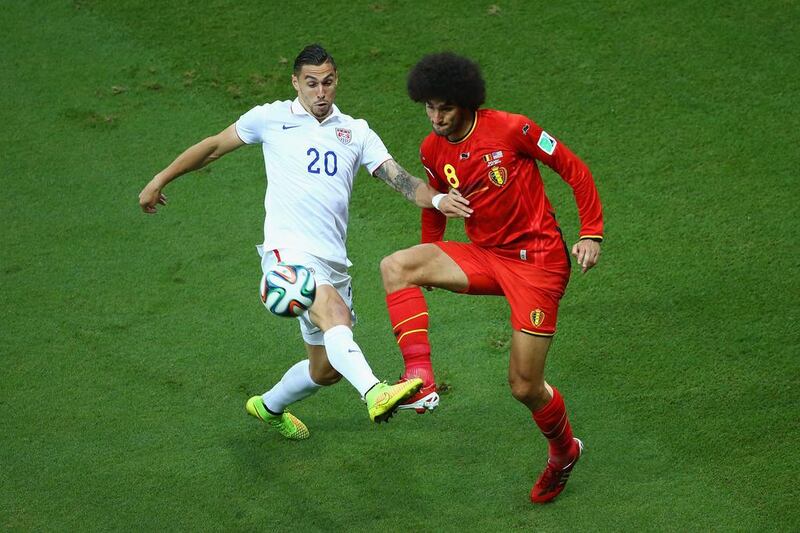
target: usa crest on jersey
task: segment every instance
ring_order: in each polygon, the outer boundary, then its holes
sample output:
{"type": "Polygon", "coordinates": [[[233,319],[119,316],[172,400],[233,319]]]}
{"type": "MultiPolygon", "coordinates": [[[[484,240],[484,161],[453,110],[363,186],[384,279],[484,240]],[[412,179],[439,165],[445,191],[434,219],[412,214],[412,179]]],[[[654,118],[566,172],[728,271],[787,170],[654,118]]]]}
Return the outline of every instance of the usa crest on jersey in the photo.
{"type": "Polygon", "coordinates": [[[350,129],[340,128],[336,128],[336,135],[339,141],[346,145],[350,144],[352,137],[352,133],[350,129]]]}

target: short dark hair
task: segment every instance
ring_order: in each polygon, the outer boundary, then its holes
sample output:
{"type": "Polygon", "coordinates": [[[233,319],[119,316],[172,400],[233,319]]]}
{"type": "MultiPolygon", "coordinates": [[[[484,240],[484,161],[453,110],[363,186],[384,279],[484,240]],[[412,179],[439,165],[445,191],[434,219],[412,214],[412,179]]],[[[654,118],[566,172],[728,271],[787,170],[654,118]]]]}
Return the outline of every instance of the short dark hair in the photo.
{"type": "Polygon", "coordinates": [[[321,65],[329,61],[336,71],[336,64],[333,58],[321,45],[315,43],[307,46],[299,53],[294,62],[293,71],[296,76],[300,71],[303,65],[321,65]]]}
{"type": "Polygon", "coordinates": [[[424,56],[410,71],[407,80],[407,88],[410,98],[416,102],[425,102],[435,99],[453,103],[461,107],[475,111],[484,103],[486,94],[485,85],[478,64],[465,57],[449,52],[443,52],[424,56]]]}

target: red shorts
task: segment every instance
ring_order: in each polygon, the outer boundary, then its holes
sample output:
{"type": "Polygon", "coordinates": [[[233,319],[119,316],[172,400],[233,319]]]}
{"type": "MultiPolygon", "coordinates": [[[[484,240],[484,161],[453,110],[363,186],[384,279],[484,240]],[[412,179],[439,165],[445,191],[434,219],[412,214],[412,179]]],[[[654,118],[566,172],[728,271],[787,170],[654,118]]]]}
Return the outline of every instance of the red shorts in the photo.
{"type": "Polygon", "coordinates": [[[447,241],[441,241],[433,243],[457,263],[467,276],[469,285],[464,294],[504,295],[511,306],[511,322],[514,329],[533,335],[544,336],[551,336],[555,334],[559,302],[565,291],[570,276],[570,268],[567,260],[561,265],[554,265],[553,269],[544,269],[520,258],[518,251],[511,252],[499,249],[485,248],[470,243],[447,241]]]}

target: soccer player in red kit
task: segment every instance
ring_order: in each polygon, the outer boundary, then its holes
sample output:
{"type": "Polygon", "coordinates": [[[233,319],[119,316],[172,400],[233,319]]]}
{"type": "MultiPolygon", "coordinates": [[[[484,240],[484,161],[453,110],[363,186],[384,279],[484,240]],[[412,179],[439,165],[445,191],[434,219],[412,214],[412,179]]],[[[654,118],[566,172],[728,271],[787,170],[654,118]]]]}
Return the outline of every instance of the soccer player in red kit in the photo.
{"type": "Polygon", "coordinates": [[[420,287],[437,287],[460,293],[505,296],[511,308],[512,341],[508,377],[513,396],[527,407],[549,445],[547,465],[529,494],[533,503],[548,503],[562,491],[573,467],[582,454],[583,443],[573,435],[561,393],[544,379],[545,359],[556,328],[558,308],[570,275],[570,257],[544,187],[538,166],[540,162],[555,170],[573,189],[581,222],[580,235],[571,251],[584,273],[597,263],[603,234],[602,206],[590,170],[572,151],[526,116],[480,108],[485,98],[485,85],[478,66],[469,59],[450,53],[427,55],[409,72],[408,91],[412,100],[424,103],[433,131],[422,142],[420,155],[431,185],[440,192],[433,205],[448,195],[461,196],[469,202],[470,213],[464,223],[469,242],[442,241],[447,219],[435,209],[422,210],[422,244],[396,252],[382,260],[381,268],[390,318],[405,364],[404,379],[423,378],[424,387],[401,407],[423,413],[439,404],[430,356],[427,306],[420,287]]]}

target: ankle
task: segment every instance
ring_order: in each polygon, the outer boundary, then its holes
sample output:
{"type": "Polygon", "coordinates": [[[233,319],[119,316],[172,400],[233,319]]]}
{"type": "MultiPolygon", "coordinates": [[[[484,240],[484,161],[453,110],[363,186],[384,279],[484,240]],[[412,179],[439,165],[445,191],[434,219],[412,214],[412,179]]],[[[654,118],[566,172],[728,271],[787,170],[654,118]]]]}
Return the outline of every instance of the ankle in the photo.
{"type": "Polygon", "coordinates": [[[272,417],[278,417],[282,416],[283,412],[275,412],[269,409],[263,399],[261,401],[264,408],[268,415],[272,417]]]}
{"type": "Polygon", "coordinates": [[[382,382],[379,381],[375,383],[364,393],[364,399],[369,403],[370,400],[372,396],[374,396],[382,383],[382,382]]]}
{"type": "Polygon", "coordinates": [[[432,368],[430,365],[423,366],[418,366],[407,367],[402,377],[408,380],[415,378],[419,378],[423,380],[423,387],[426,387],[435,384],[434,376],[432,368]]]}
{"type": "Polygon", "coordinates": [[[578,444],[573,439],[571,446],[569,446],[567,450],[556,450],[551,447],[548,452],[548,462],[557,468],[561,468],[574,460],[578,454],[578,444]]]}

